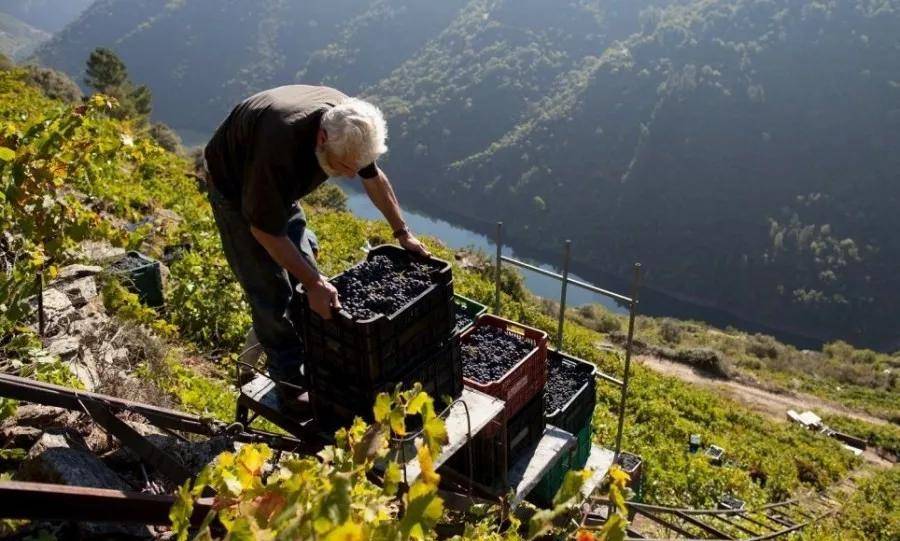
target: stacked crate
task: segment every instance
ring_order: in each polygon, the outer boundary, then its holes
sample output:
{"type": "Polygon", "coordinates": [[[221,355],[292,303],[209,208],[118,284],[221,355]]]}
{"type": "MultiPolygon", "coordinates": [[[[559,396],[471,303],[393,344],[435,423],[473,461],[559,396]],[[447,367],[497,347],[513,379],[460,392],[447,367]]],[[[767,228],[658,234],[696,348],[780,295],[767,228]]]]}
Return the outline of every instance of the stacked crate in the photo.
{"type": "Polygon", "coordinates": [[[566,473],[571,470],[584,468],[590,455],[592,444],[592,419],[596,401],[595,377],[597,370],[595,365],[552,349],[548,353],[547,359],[548,367],[556,363],[567,364],[571,370],[579,370],[590,377],[571,397],[563,406],[553,411],[545,412],[546,423],[571,433],[576,437],[576,446],[571,452],[561,456],[531,493],[530,499],[540,505],[549,505],[562,484],[566,473]]]}
{"type": "Polygon", "coordinates": [[[348,312],[340,311],[327,321],[310,309],[302,288],[298,288],[299,297],[297,304],[300,320],[295,323],[302,332],[306,354],[305,363],[312,404],[316,418],[322,428],[331,429],[348,425],[356,415],[371,420],[373,404],[378,393],[393,391],[398,384],[408,388],[418,381],[435,400],[444,396],[457,397],[462,393],[462,370],[458,335],[455,331],[455,312],[452,274],[450,264],[439,259],[418,257],[396,246],[384,245],[369,250],[367,261],[380,254],[395,260],[414,260],[431,268],[429,275],[432,283],[426,290],[394,313],[361,320],[354,319],[348,312]]]}
{"type": "Polygon", "coordinates": [[[469,379],[464,379],[466,385],[487,394],[505,400],[505,407],[500,416],[467,444],[471,449],[472,465],[468,463],[470,453],[465,449],[454,456],[449,463],[449,467],[467,476],[471,465],[472,479],[488,488],[501,488],[508,466],[539,441],[543,433],[545,426],[543,414],[546,377],[547,333],[489,314],[485,314],[478,317],[473,325],[461,335],[461,343],[466,343],[467,337],[479,327],[488,325],[500,329],[530,343],[533,347],[521,360],[497,380],[487,383],[482,383],[469,379]]]}

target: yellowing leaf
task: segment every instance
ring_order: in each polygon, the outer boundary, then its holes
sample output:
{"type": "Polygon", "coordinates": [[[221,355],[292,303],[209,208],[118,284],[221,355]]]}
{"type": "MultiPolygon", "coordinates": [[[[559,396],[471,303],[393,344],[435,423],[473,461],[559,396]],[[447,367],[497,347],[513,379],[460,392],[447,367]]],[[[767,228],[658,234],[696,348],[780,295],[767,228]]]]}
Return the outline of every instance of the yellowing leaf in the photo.
{"type": "Polygon", "coordinates": [[[15,159],[16,155],[15,151],[9,148],[5,147],[0,147],[0,161],[7,162],[11,161],[15,159]]]}
{"type": "Polygon", "coordinates": [[[384,493],[389,496],[394,496],[396,493],[400,482],[402,478],[399,466],[396,462],[390,461],[386,469],[385,468],[383,487],[384,493]]]}
{"type": "Polygon", "coordinates": [[[386,420],[391,412],[391,407],[392,401],[390,396],[386,393],[379,393],[377,397],[373,408],[375,421],[380,423],[386,420]]]}
{"type": "Polygon", "coordinates": [[[400,409],[396,409],[391,411],[390,418],[390,424],[392,431],[396,434],[400,436],[406,435],[405,418],[404,412],[400,409]]]}
{"type": "Polygon", "coordinates": [[[609,471],[609,474],[613,481],[622,486],[630,480],[630,475],[623,470],[617,466],[612,466],[609,471]]]}
{"type": "Polygon", "coordinates": [[[420,465],[421,473],[420,479],[425,483],[431,486],[437,487],[440,481],[440,476],[435,471],[433,463],[432,455],[428,447],[423,445],[419,447],[417,454],[420,465]]]}
{"type": "Polygon", "coordinates": [[[362,527],[359,525],[348,521],[332,531],[325,537],[325,541],[360,541],[364,540],[362,527]]]}
{"type": "Polygon", "coordinates": [[[421,412],[423,407],[430,398],[425,392],[420,392],[412,399],[411,399],[407,405],[407,412],[410,414],[416,414],[421,412]]]}

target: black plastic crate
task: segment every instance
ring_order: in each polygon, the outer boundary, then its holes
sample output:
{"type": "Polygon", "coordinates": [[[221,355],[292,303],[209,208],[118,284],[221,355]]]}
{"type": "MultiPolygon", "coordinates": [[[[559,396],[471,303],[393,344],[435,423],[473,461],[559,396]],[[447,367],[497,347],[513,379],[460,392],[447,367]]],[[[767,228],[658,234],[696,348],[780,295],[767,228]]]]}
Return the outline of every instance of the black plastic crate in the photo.
{"type": "Polygon", "coordinates": [[[522,456],[524,452],[539,442],[547,425],[542,414],[544,407],[544,392],[542,391],[530,401],[507,422],[508,453],[510,465],[522,456]]]}
{"type": "Polygon", "coordinates": [[[585,426],[590,424],[596,404],[596,366],[591,363],[556,350],[548,348],[547,359],[548,385],[550,381],[551,368],[555,364],[564,364],[589,376],[588,380],[579,388],[563,406],[552,411],[544,411],[547,424],[555,426],[573,434],[578,434],[585,426]]]}
{"type": "Polygon", "coordinates": [[[384,245],[371,249],[366,259],[383,254],[394,260],[398,259],[423,263],[433,268],[431,275],[432,285],[425,291],[392,315],[381,315],[365,320],[355,320],[344,310],[335,313],[333,319],[325,320],[310,309],[302,287],[297,287],[298,299],[292,311],[296,324],[304,339],[306,354],[305,361],[309,369],[311,385],[315,388],[319,379],[339,378],[342,382],[370,390],[406,371],[414,358],[419,357],[423,351],[433,350],[452,335],[454,327],[453,284],[450,264],[440,259],[419,257],[397,246],[384,245]]]}
{"type": "Polygon", "coordinates": [[[507,469],[541,440],[546,424],[542,415],[544,395],[540,393],[534,397],[515,415],[507,421],[507,436],[505,448],[502,436],[502,424],[496,421],[498,426],[492,431],[484,431],[476,436],[449,460],[447,466],[463,476],[468,475],[468,446],[472,452],[472,472],[474,481],[491,489],[501,488],[505,476],[503,455],[506,454],[506,465],[507,469]]]}
{"type": "Polygon", "coordinates": [[[452,337],[438,348],[413,359],[408,369],[401,374],[372,388],[358,385],[350,381],[344,381],[338,376],[327,378],[319,378],[318,385],[310,391],[315,416],[320,426],[327,430],[349,425],[356,416],[372,421],[374,401],[380,392],[393,392],[399,382],[403,388],[410,388],[416,383],[421,383],[423,388],[435,401],[436,410],[442,409],[444,396],[454,400],[461,395],[463,386],[461,356],[458,337],[452,337]]]}
{"type": "Polygon", "coordinates": [[[642,481],[643,462],[641,457],[632,453],[622,451],[615,462],[624,472],[629,474],[630,478],[627,486],[636,492],[642,481]]]}

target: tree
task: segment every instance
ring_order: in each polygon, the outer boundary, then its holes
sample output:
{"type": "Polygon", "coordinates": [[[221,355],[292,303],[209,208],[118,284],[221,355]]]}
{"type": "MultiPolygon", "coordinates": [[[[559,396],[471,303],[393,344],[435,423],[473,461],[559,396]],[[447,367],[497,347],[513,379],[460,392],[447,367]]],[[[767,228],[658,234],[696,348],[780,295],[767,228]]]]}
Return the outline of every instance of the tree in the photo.
{"type": "Polygon", "coordinates": [[[85,83],[96,91],[104,94],[113,95],[129,82],[126,66],[114,52],[105,48],[97,48],[90,54],[87,64],[85,83]]]}
{"type": "Polygon", "coordinates": [[[120,104],[118,116],[129,118],[135,118],[145,121],[151,112],[152,96],[150,89],[146,85],[137,86],[130,80],[125,63],[112,51],[102,47],[94,50],[88,57],[85,83],[96,91],[116,98],[120,104]]]}

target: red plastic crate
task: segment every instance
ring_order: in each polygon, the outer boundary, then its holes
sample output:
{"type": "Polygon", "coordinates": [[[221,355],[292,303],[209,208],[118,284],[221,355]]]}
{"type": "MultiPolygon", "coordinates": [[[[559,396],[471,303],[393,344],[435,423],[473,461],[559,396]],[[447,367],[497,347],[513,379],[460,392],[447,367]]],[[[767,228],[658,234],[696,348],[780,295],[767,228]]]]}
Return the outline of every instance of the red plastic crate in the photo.
{"type": "MultiPolygon", "coordinates": [[[[488,325],[502,330],[534,345],[533,349],[511,369],[498,380],[485,384],[466,378],[464,380],[466,385],[494,397],[502,399],[506,402],[502,417],[504,421],[511,418],[527,403],[544,388],[547,378],[547,333],[489,314],[485,314],[478,317],[474,325],[461,335],[461,343],[465,344],[470,334],[480,327],[488,325]]],[[[495,422],[485,427],[485,432],[491,434],[501,426],[495,422]]]]}

